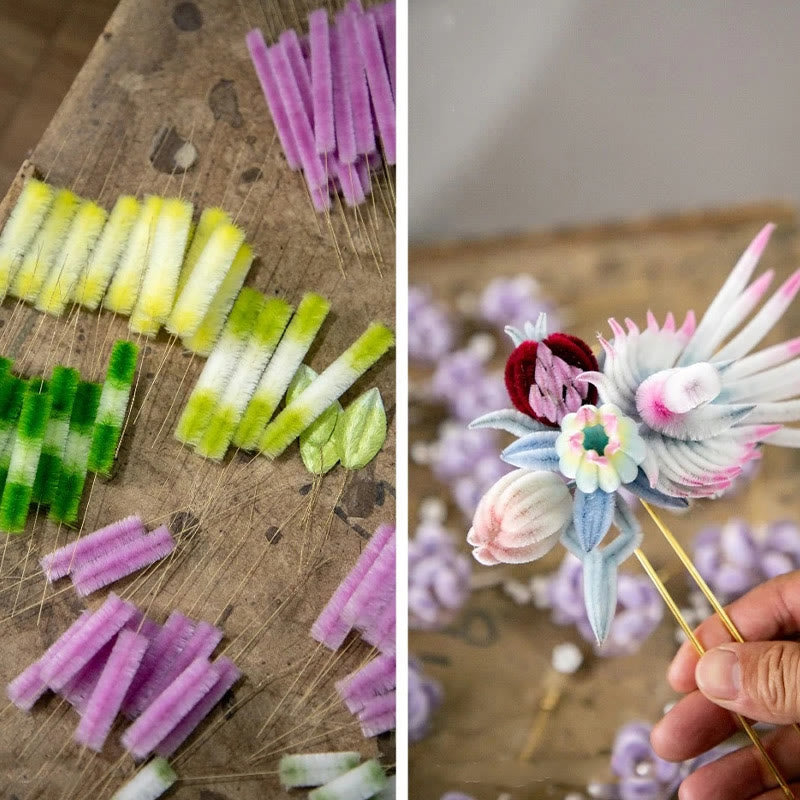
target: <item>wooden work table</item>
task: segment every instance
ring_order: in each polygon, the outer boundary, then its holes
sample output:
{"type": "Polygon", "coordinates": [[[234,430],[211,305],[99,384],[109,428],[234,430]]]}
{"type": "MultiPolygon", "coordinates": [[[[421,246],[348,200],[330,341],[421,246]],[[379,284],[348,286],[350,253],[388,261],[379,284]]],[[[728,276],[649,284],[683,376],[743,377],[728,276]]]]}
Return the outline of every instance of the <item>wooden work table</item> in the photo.
{"type": "MultiPolygon", "coordinates": [[[[498,587],[475,591],[459,619],[444,633],[413,632],[409,651],[421,659],[428,673],[443,683],[445,700],[428,737],[410,749],[411,795],[416,800],[438,800],[445,791],[460,790],[480,800],[494,800],[506,792],[512,800],[559,799],[574,791],[583,791],[588,780],[609,780],[609,752],[617,728],[630,720],[656,721],[673,695],[664,678],[667,664],[675,650],[675,623],[666,611],[663,623],[636,656],[598,659],[573,628],[551,624],[548,611],[517,605],[498,587]],[[550,661],[553,645],[565,641],[577,643],[586,656],[583,668],[570,680],[547,722],[533,759],[523,763],[519,758],[551,678],[550,661]]],[[[764,223],[771,219],[779,224],[761,264],[776,271],[776,286],[800,264],[800,233],[793,210],[778,206],[767,206],[490,241],[411,249],[410,281],[430,286],[436,299],[454,308],[460,294],[478,292],[493,277],[528,273],[541,282],[543,293],[556,303],[567,330],[594,344],[598,330],[609,336],[607,317],[629,317],[641,324],[649,307],[661,321],[670,309],[681,319],[690,307],[701,313],[744,248],[764,223]]],[[[756,481],[733,499],[697,502],[687,515],[661,514],[685,544],[702,526],[739,516],[754,524],[786,517],[797,519],[800,506],[796,489],[800,455],[797,451],[767,447],[756,481]]],[[[676,596],[685,598],[688,578],[651,521],[639,511],[645,534],[643,547],[676,596]]],[[[564,555],[559,546],[542,561],[519,567],[474,567],[474,574],[484,583],[496,574],[524,579],[555,569],[564,555]]],[[[414,528],[421,499],[446,493],[426,467],[410,464],[410,529],[414,528]]],[[[428,405],[411,404],[409,443],[432,440],[442,414],[428,405]]],[[[800,306],[795,302],[768,340],[771,344],[800,332],[800,306]]],[[[447,523],[462,542],[469,525],[452,505],[447,523]]],[[[423,382],[428,372],[414,370],[410,383],[423,382]]],[[[633,558],[622,569],[641,571],[633,558]]]]}
{"type": "MultiPolygon", "coordinates": [[[[133,408],[114,477],[87,483],[85,532],[135,512],[148,521],[168,520],[176,534],[200,524],[186,558],[155,593],[152,582],[133,597],[161,623],[172,609],[222,624],[230,655],[255,638],[238,663],[247,677],[222,703],[228,718],[211,739],[178,765],[182,778],[263,771],[257,779],[180,783],[170,796],[213,800],[285,797],[274,774],[280,752],[356,749],[369,757],[377,752],[376,740],[364,740],[353,718],[333,694],[333,683],[366,660],[370,649],[356,640],[336,659],[309,638],[309,627],[378,524],[394,519],[395,356],[387,356],[344,397],[345,403],[372,386],[380,387],[390,423],[388,441],[374,463],[349,476],[339,467],[314,488],[295,447],[274,462],[230,452],[222,465],[203,460],[171,437],[177,418],[203,364],[162,335],[144,342],[133,408]],[[270,757],[253,765],[247,757],[264,744],[270,757]],[[309,574],[311,553],[319,555],[317,568],[309,574]],[[231,715],[258,688],[256,696],[231,715]]],[[[122,0],[67,96],[0,208],[1,222],[18,194],[22,176],[33,172],[110,207],[118,193],[180,194],[193,200],[197,209],[218,204],[238,219],[259,256],[246,283],[296,304],[305,290],[315,290],[330,299],[332,310],[307,360],[317,371],[325,367],[376,318],[394,326],[394,265],[393,180],[382,174],[372,200],[355,215],[337,203],[329,219],[314,214],[301,176],[288,170],[245,46],[245,32],[260,24],[269,42],[285,27],[298,27],[314,3],[251,0],[122,0]],[[197,149],[197,160],[185,174],[175,166],[174,153],[189,140],[197,149]]],[[[102,755],[82,754],[71,738],[78,716],[52,697],[37,704],[31,716],[10,707],[0,716],[0,770],[3,798],[68,797],[109,796],[135,768],[117,743],[122,726],[117,724],[102,755]],[[116,767],[102,792],[95,779],[116,767]]],[[[10,540],[4,559],[3,582],[16,588],[0,593],[4,645],[0,650],[0,680],[7,681],[41,653],[85,606],[66,582],[48,591],[40,621],[36,618],[44,584],[41,574],[19,584],[27,557],[26,576],[38,572],[37,556],[66,541],[65,531],[33,514],[25,535],[10,540]]],[[[25,375],[39,374],[65,362],[100,380],[112,339],[127,335],[126,319],[84,312],[54,320],[8,298],[0,310],[0,351],[18,359],[14,369],[25,375]]],[[[106,595],[105,590],[87,602],[94,609],[106,595]]],[[[120,593],[133,584],[131,578],[113,587],[120,593]]],[[[205,727],[222,718],[219,709],[205,727]]]]}

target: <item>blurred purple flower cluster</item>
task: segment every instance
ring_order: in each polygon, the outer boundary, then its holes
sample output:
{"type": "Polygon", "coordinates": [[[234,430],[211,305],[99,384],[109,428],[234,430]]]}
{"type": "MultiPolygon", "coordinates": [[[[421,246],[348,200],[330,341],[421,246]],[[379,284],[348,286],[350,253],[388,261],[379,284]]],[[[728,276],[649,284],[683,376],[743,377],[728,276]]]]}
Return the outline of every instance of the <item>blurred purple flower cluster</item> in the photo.
{"type": "Polygon", "coordinates": [[[501,330],[508,325],[522,329],[527,321],[535,322],[541,312],[547,313],[550,330],[558,330],[560,325],[553,306],[542,298],[538,282],[530,276],[522,274],[509,278],[503,277],[493,280],[484,290],[479,301],[479,314],[482,319],[501,330]]]}
{"type": "Polygon", "coordinates": [[[414,537],[408,543],[409,571],[408,599],[410,628],[436,630],[450,623],[466,601],[470,593],[471,559],[457,550],[455,537],[438,522],[433,520],[424,520],[418,527],[414,537]]]}
{"type": "Polygon", "coordinates": [[[457,506],[467,518],[471,518],[483,494],[501,477],[514,468],[502,461],[499,455],[501,449],[497,432],[489,429],[470,430],[462,423],[446,422],[441,427],[439,437],[432,448],[431,466],[435,475],[450,487],[451,494],[457,506]]]}
{"type": "Polygon", "coordinates": [[[409,290],[409,353],[412,361],[435,366],[424,395],[445,406],[449,418],[441,426],[438,440],[425,447],[419,445],[414,452],[416,459],[430,463],[437,477],[447,485],[456,504],[466,517],[471,518],[482,495],[501,477],[512,469],[499,459],[501,444],[497,431],[486,429],[473,431],[466,428],[468,422],[488,412],[509,406],[502,370],[491,370],[489,364],[498,346],[499,332],[508,324],[523,326],[526,321],[535,321],[543,310],[552,315],[551,305],[543,300],[536,280],[524,275],[508,278],[498,278],[492,281],[478,298],[470,302],[470,311],[461,313],[473,323],[494,328],[494,333],[477,333],[467,342],[459,345],[456,334],[460,327],[453,314],[435,302],[427,289],[413,285],[409,290]]]}
{"type": "Polygon", "coordinates": [[[424,738],[429,733],[431,716],[441,704],[443,700],[442,686],[437,681],[424,674],[421,664],[415,659],[409,658],[408,685],[408,730],[409,742],[414,743],[424,738]]]}
{"type": "Polygon", "coordinates": [[[791,521],[776,521],[759,528],[752,528],[741,520],[733,519],[720,526],[707,527],[699,532],[694,542],[694,561],[699,571],[721,602],[727,603],[732,601],[766,580],[791,571],[800,568],[800,527],[791,521]]]}
{"type": "Polygon", "coordinates": [[[656,756],[650,744],[650,733],[653,726],[643,722],[631,722],[621,727],[617,733],[611,753],[611,769],[619,781],[613,784],[590,784],[588,791],[591,796],[605,800],[668,800],[674,796],[682,780],[694,771],[726,754],[735,748],[727,744],[723,744],[699,757],[680,763],[667,762],[656,756]]]}
{"type": "Polygon", "coordinates": [[[445,309],[433,301],[429,291],[417,286],[410,286],[408,297],[409,320],[408,339],[409,357],[413,360],[426,363],[435,362],[452,349],[455,335],[452,321],[445,309]]]}
{"type": "Polygon", "coordinates": [[[583,638],[594,645],[596,654],[608,657],[635,653],[661,622],[664,610],[663,604],[656,590],[646,577],[620,573],[618,579],[617,608],[608,638],[602,646],[597,645],[586,611],[583,590],[582,564],[575,556],[568,554],[556,572],[545,577],[543,582],[539,578],[538,604],[551,609],[553,622],[560,625],[574,624],[583,638]]]}

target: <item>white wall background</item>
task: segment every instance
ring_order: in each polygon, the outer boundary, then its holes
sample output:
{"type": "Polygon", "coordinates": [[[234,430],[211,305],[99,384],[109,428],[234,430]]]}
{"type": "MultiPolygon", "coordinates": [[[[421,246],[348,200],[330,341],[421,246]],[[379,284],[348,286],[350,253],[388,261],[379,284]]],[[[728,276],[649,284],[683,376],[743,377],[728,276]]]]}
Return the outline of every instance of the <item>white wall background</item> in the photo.
{"type": "Polygon", "coordinates": [[[786,0],[409,0],[409,66],[410,234],[417,241],[532,230],[558,224],[600,221],[660,212],[715,207],[766,199],[788,200],[800,205],[800,1],[786,0]]]}

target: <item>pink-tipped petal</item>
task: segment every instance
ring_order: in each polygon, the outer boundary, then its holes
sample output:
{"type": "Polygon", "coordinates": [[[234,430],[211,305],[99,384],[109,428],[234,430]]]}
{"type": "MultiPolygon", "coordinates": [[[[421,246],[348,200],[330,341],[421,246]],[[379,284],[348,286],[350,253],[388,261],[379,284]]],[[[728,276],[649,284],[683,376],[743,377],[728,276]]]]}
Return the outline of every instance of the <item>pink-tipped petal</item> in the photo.
{"type": "Polygon", "coordinates": [[[743,357],[759,344],[779,320],[794,298],[800,288],[800,270],[797,270],[777,291],[767,302],[750,322],[727,344],[720,351],[715,354],[715,359],[720,360],[737,359],[743,357]]]}

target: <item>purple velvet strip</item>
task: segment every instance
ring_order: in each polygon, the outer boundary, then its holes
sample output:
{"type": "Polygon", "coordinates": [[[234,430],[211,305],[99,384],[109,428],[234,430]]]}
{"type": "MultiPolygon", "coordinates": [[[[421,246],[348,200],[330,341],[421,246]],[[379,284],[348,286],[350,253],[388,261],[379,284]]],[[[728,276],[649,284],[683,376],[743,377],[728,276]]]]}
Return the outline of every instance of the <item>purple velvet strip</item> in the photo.
{"type": "Polygon", "coordinates": [[[394,2],[389,2],[369,10],[376,15],[385,61],[387,67],[390,84],[393,96],[396,101],[396,11],[394,2]]]}
{"type": "Polygon", "coordinates": [[[103,646],[115,636],[135,613],[137,609],[111,592],[101,607],[93,614],[82,628],[53,656],[43,665],[42,677],[53,690],[59,691],[80,671],[103,646]]]}
{"type": "Polygon", "coordinates": [[[154,696],[151,691],[152,683],[174,661],[185,646],[194,631],[194,623],[178,611],[173,611],[169,616],[164,626],[148,648],[145,654],[140,668],[123,702],[122,709],[127,716],[134,717],[141,713],[154,696]]]}
{"type": "Polygon", "coordinates": [[[348,206],[352,207],[360,204],[365,201],[365,196],[360,179],[355,164],[343,164],[338,158],[329,156],[332,161],[333,169],[337,179],[338,184],[348,206]]]}
{"type": "Polygon", "coordinates": [[[173,729],[167,736],[160,741],[156,747],[156,752],[167,759],[176,751],[220,701],[223,697],[241,677],[241,672],[229,658],[222,657],[211,665],[217,676],[216,681],[209,691],[173,729]]]}
{"type": "Polygon", "coordinates": [[[54,581],[112,552],[125,543],[144,536],[146,527],[138,516],[130,516],[116,522],[112,523],[57,550],[44,556],[40,562],[48,581],[54,581]]]}
{"type": "Polygon", "coordinates": [[[332,154],[336,147],[334,116],[330,34],[326,9],[318,9],[309,14],[309,30],[313,116],[316,149],[319,154],[332,154]]]}
{"type": "Polygon", "coordinates": [[[174,550],[175,543],[166,526],[162,526],[149,534],[138,537],[126,543],[120,542],[118,547],[100,558],[83,564],[72,571],[72,577],[77,593],[81,596],[86,596],[164,558],[174,550]]]}
{"type": "Polygon", "coordinates": [[[198,658],[209,658],[223,637],[222,631],[207,622],[199,622],[179,652],[175,654],[174,658],[165,659],[163,665],[157,667],[149,683],[147,694],[150,698],[155,698],[193,662],[198,658]]]}
{"type": "Polygon", "coordinates": [[[354,627],[361,627],[367,624],[369,620],[368,613],[370,605],[374,605],[378,599],[382,608],[385,598],[381,596],[386,593],[389,587],[393,587],[395,583],[395,538],[392,536],[368,570],[347,602],[342,612],[342,617],[354,627]]]}
{"type": "Polygon", "coordinates": [[[335,129],[337,154],[341,162],[345,164],[351,164],[357,159],[357,153],[348,77],[347,73],[348,69],[344,54],[343,33],[339,24],[330,30],[330,41],[335,129]]]}
{"type": "Polygon", "coordinates": [[[56,656],[57,652],[67,644],[85,625],[91,616],[90,612],[84,611],[61,636],[57,638],[39,659],[30,665],[7,685],[6,693],[10,700],[20,709],[29,711],[35,703],[48,689],[47,683],[42,676],[43,667],[48,661],[56,656]]]}
{"type": "MultiPolygon", "coordinates": [[[[313,132],[310,120],[305,110],[300,88],[292,65],[291,52],[295,61],[300,54],[296,39],[283,35],[279,43],[268,50],[269,58],[297,146],[305,177],[310,190],[315,209],[321,210],[329,206],[328,181],[324,166],[315,148],[313,132]],[[292,43],[297,44],[297,51],[292,43]],[[288,52],[286,45],[289,41],[288,52]]],[[[301,56],[296,65],[301,75],[306,69],[301,56]]]]}
{"type": "Polygon", "coordinates": [[[246,41],[249,53],[277,131],[287,162],[291,169],[296,170],[300,169],[301,162],[294,136],[288,118],[268,57],[268,51],[260,29],[254,29],[247,34],[246,41]]]}
{"type": "Polygon", "coordinates": [[[357,154],[366,154],[376,150],[375,134],[373,124],[366,76],[361,56],[356,29],[356,15],[352,10],[338,13],[336,19],[337,28],[341,29],[340,45],[345,64],[348,90],[350,96],[357,154]]]}
{"type": "Polygon", "coordinates": [[[88,701],[75,735],[76,741],[96,752],[101,751],[120,708],[125,695],[139,667],[148,644],[147,638],[129,630],[123,630],[117,637],[116,641],[88,701]]]}
{"type": "Polygon", "coordinates": [[[181,721],[211,689],[218,680],[218,674],[207,659],[197,659],[160,694],[125,732],[122,737],[122,743],[126,750],[137,759],[142,759],[149,755],[161,741],[169,735],[181,721]]]}
{"type": "Polygon", "coordinates": [[[360,53],[365,69],[373,108],[387,163],[391,165],[396,163],[396,121],[394,100],[381,46],[375,17],[370,14],[362,14],[354,17],[354,21],[360,53]]]}
{"type": "Polygon", "coordinates": [[[376,530],[367,546],[361,554],[354,567],[339,586],[311,628],[311,636],[331,649],[338,649],[353,626],[342,618],[342,611],[366,574],[388,542],[394,538],[395,530],[394,525],[383,525],[376,530]]]}
{"type": "Polygon", "coordinates": [[[385,693],[396,687],[396,661],[394,656],[386,655],[380,655],[361,668],[336,683],[336,689],[352,713],[360,711],[368,699],[385,693]]]}

